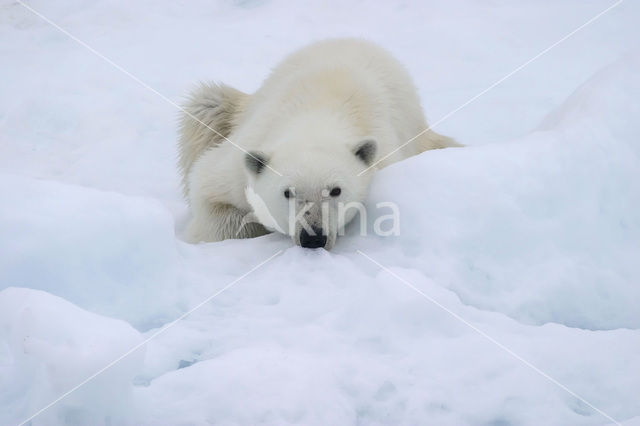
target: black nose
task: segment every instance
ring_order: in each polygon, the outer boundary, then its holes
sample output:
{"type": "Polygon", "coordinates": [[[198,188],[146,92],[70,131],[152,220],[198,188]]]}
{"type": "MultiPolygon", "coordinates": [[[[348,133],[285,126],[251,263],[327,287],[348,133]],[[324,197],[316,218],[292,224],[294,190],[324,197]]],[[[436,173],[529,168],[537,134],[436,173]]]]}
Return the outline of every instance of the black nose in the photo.
{"type": "Polygon", "coordinates": [[[311,235],[303,228],[300,234],[300,243],[302,247],[307,248],[320,248],[325,246],[327,240],[326,236],[322,235],[322,229],[311,227],[315,235],[311,235]]]}

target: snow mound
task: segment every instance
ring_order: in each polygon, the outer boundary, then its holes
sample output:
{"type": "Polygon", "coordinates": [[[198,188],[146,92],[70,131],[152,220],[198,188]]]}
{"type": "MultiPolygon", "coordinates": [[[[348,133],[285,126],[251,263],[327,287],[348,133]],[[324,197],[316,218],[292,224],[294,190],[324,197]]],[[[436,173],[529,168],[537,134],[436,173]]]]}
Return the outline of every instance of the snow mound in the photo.
{"type": "MultiPolygon", "coordinates": [[[[420,424],[426,419],[435,424],[605,424],[608,420],[516,359],[358,254],[315,252],[293,247],[148,344],[147,360],[163,359],[174,367],[152,377],[147,385],[135,388],[134,399],[138,412],[132,423],[165,424],[183,423],[192,424],[420,424]],[[180,353],[164,350],[171,345],[180,348],[180,353]]],[[[415,270],[391,269],[450,310],[488,333],[615,419],[625,419],[640,412],[640,405],[628,389],[640,389],[640,380],[635,363],[637,344],[634,331],[622,330],[595,333],[552,324],[541,327],[520,324],[501,314],[484,312],[460,303],[455,294],[415,270]]]]}
{"type": "MultiPolygon", "coordinates": [[[[59,297],[41,291],[19,288],[8,288],[0,292],[0,340],[3,344],[0,348],[0,404],[4,407],[0,412],[0,424],[16,424],[36,412],[140,342],[140,334],[124,321],[107,318],[83,310],[59,297]]],[[[133,376],[141,367],[145,350],[141,348],[83,386],[82,392],[75,392],[33,420],[32,425],[61,424],[106,424],[110,421],[120,423],[130,415],[129,406],[133,376]]]]}
{"type": "Polygon", "coordinates": [[[393,200],[400,206],[402,225],[400,237],[379,241],[378,258],[385,260],[387,266],[398,265],[415,268],[449,287],[467,304],[504,313],[528,324],[552,322],[588,329],[640,328],[640,290],[637,264],[640,254],[640,144],[640,59],[638,55],[629,55],[597,74],[580,88],[556,111],[545,120],[540,130],[518,140],[479,147],[429,152],[384,170],[377,176],[371,197],[371,207],[381,201],[393,200]],[[391,243],[395,246],[395,255],[389,252],[391,243]]]}
{"type": "Polygon", "coordinates": [[[158,317],[154,317],[153,313],[173,305],[181,298],[173,291],[179,264],[171,215],[155,201],[82,187],[3,174],[0,178],[0,192],[3,196],[0,212],[0,280],[4,286],[26,287],[49,291],[85,308],[107,315],[125,319],[143,329],[160,324],[176,315],[179,310],[169,309],[158,317]]]}

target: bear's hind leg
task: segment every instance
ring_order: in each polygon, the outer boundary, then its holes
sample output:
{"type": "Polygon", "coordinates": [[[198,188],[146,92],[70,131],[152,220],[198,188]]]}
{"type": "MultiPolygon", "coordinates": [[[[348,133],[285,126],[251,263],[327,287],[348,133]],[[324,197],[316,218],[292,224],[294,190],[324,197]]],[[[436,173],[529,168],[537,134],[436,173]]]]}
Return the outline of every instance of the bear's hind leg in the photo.
{"type": "Polygon", "coordinates": [[[423,152],[428,150],[437,149],[447,148],[452,147],[461,147],[465,146],[456,141],[452,138],[439,134],[432,130],[428,130],[419,136],[416,141],[419,147],[419,152],[423,152]]]}

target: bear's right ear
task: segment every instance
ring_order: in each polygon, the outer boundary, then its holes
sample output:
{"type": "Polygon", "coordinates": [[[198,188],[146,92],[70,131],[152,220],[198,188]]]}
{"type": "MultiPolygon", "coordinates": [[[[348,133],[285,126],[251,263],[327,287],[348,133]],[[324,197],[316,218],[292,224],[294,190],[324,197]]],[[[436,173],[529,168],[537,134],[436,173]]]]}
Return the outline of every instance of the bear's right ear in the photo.
{"type": "Polygon", "coordinates": [[[369,167],[375,158],[377,148],[376,141],[368,139],[359,143],[355,148],[353,152],[359,159],[365,163],[369,167]]]}
{"type": "Polygon", "coordinates": [[[267,164],[268,159],[267,159],[266,155],[260,152],[247,152],[245,155],[245,164],[248,170],[253,173],[257,175],[263,171],[267,164]]]}

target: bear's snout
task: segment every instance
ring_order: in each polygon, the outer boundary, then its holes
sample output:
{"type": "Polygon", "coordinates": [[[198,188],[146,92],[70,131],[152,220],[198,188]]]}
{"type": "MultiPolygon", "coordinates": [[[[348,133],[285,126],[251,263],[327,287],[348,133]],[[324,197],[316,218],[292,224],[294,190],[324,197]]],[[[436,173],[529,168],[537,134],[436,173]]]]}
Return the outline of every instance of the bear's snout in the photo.
{"type": "Polygon", "coordinates": [[[305,248],[321,248],[325,247],[327,241],[327,237],[323,234],[322,229],[312,227],[313,232],[315,235],[310,234],[303,228],[300,233],[300,245],[305,248]]]}

